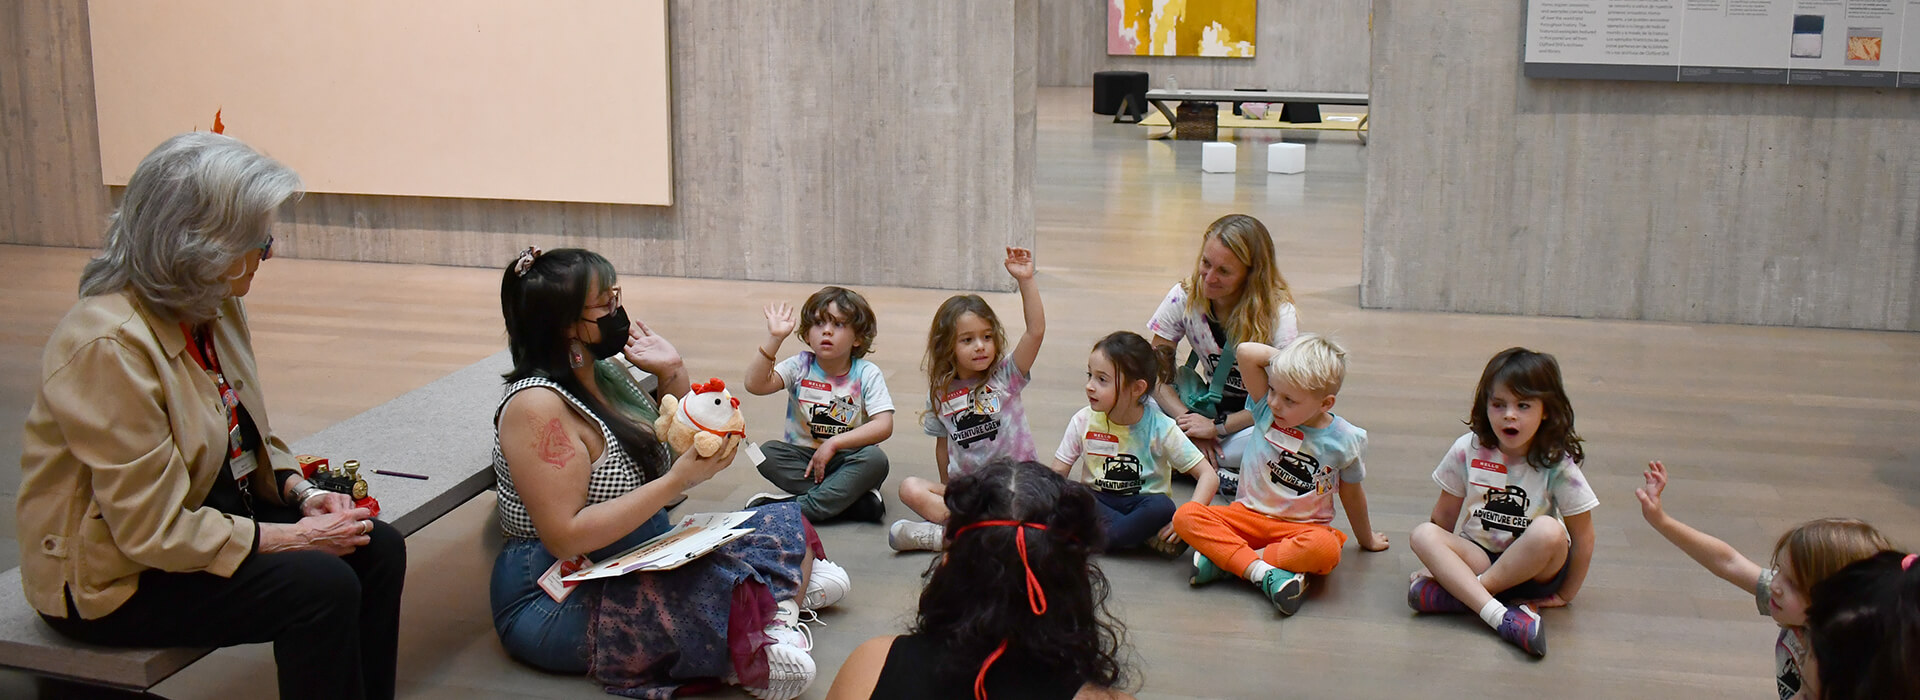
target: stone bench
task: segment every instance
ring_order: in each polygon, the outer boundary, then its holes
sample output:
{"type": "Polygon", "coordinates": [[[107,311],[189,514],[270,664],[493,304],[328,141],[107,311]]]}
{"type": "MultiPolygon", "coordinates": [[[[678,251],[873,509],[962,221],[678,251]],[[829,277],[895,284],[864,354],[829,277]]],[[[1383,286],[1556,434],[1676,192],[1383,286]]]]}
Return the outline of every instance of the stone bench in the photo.
{"type": "MultiPolygon", "coordinates": [[[[381,503],[381,518],[409,536],[494,485],[491,463],[493,441],[492,414],[503,388],[501,375],[511,367],[504,351],[292,444],[294,453],[326,456],[336,467],[343,459],[358,459],[372,495],[381,503]],[[421,480],[375,474],[375,468],[429,476],[421,480]]],[[[133,691],[147,690],[213,650],[206,648],[107,648],[82,644],[60,636],[45,624],[25,599],[18,567],[0,574],[0,665],[37,675],[133,691]]]]}

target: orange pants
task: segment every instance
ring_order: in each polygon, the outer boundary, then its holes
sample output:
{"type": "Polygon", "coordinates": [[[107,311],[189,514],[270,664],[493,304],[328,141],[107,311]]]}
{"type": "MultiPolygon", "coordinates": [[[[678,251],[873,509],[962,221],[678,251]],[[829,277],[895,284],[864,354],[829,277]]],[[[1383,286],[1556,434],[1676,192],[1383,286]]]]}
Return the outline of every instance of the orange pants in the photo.
{"type": "Polygon", "coordinates": [[[1198,552],[1232,575],[1241,576],[1255,560],[1262,560],[1276,567],[1297,573],[1323,575],[1331,572],[1340,561],[1342,548],[1347,538],[1346,533],[1325,525],[1284,521],[1257,512],[1237,502],[1222,506],[1207,506],[1189,502],[1178,507],[1172,522],[1175,531],[1198,552]]]}

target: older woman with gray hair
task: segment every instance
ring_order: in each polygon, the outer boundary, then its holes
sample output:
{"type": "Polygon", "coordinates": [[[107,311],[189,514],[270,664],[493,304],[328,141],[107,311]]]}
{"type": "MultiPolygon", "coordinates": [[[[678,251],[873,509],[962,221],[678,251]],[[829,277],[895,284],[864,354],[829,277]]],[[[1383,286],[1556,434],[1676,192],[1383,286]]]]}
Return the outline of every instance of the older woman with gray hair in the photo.
{"type": "Polygon", "coordinates": [[[24,428],[23,481],[16,506],[25,596],[54,630],[73,639],[108,646],[217,646],[273,642],[281,698],[393,698],[399,607],[405,569],[404,539],[344,495],[320,490],[305,480],[285,444],[273,434],[258,380],[243,303],[257,270],[272,253],[274,211],[299,195],[300,180],[291,170],[230,137],[196,132],[172,137],[143,158],[107,228],[105,248],[82,272],[79,300],[57,326],[43,353],[41,387],[24,428]]]}

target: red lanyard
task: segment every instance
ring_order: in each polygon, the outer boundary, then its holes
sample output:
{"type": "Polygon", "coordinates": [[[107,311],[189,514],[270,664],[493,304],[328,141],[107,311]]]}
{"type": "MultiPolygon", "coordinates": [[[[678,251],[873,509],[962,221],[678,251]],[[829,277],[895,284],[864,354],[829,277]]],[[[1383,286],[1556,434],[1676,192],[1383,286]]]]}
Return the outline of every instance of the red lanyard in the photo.
{"type": "Polygon", "coordinates": [[[239,456],[241,452],[237,409],[240,401],[237,393],[224,376],[210,335],[198,333],[182,322],[182,328],[191,342],[189,346],[189,353],[197,363],[212,376],[216,383],[222,405],[227,415],[230,440],[229,458],[239,456]]]}
{"type": "MultiPolygon", "coordinates": [[[[221,402],[226,414],[228,433],[228,449],[226,455],[229,465],[233,465],[233,460],[245,456],[244,443],[238,420],[239,395],[225,378],[220,366],[216,349],[209,334],[198,332],[183,322],[180,326],[190,342],[189,351],[194,360],[214,378],[221,402]]],[[[251,493],[244,474],[234,474],[243,493],[251,493]]]]}
{"type": "MultiPolygon", "coordinates": [[[[181,326],[183,333],[190,342],[189,349],[190,354],[203,369],[216,374],[220,373],[220,368],[217,353],[209,336],[195,330],[187,324],[182,321],[181,326]]],[[[224,385],[224,378],[218,380],[224,385]]]]}

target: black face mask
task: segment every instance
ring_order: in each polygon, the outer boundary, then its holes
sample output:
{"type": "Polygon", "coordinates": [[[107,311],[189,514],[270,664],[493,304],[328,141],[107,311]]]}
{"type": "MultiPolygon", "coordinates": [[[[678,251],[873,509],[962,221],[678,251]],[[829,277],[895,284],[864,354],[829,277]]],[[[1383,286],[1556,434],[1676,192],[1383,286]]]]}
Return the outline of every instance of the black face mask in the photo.
{"type": "Polygon", "coordinates": [[[601,337],[599,341],[585,346],[595,360],[607,359],[622,352],[629,336],[630,322],[624,308],[617,307],[610,313],[595,320],[601,337]]]}

